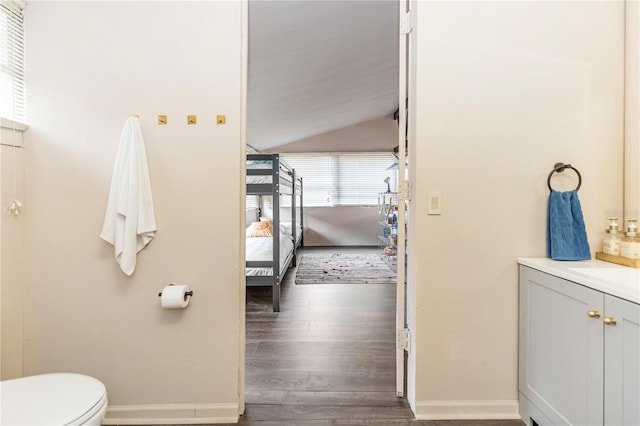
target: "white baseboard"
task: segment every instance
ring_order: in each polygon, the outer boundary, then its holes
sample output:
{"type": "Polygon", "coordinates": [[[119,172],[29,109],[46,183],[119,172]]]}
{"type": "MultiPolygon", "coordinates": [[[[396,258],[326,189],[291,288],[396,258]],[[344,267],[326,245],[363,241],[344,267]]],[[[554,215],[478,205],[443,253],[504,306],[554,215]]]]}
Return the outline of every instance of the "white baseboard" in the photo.
{"type": "Polygon", "coordinates": [[[509,419],[520,419],[518,400],[486,400],[470,401],[463,400],[459,401],[416,401],[415,414],[417,420],[486,420],[509,419]]]}
{"type": "Polygon", "coordinates": [[[200,424],[223,423],[237,423],[239,416],[239,408],[237,403],[228,403],[224,404],[164,404],[142,405],[120,405],[108,406],[103,425],[116,425],[120,424],[137,425],[170,424],[200,424]]]}

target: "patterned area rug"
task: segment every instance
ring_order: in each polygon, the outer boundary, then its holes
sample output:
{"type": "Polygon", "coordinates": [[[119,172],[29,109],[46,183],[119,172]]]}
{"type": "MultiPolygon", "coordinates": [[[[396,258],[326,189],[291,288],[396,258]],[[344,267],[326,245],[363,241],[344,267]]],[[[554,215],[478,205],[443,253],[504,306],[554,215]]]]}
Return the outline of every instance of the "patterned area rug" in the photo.
{"type": "Polygon", "coordinates": [[[383,254],[371,253],[311,253],[303,254],[296,273],[295,284],[343,284],[347,283],[358,284],[387,284],[396,282],[396,274],[382,258],[383,254]]]}

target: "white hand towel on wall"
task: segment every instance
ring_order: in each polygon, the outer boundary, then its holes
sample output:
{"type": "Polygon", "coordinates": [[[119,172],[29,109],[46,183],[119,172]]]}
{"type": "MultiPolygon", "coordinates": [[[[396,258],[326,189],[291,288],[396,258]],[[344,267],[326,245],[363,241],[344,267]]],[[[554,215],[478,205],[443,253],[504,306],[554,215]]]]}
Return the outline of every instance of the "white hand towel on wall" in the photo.
{"type": "Polygon", "coordinates": [[[114,167],[108,201],[103,228],[100,237],[114,246],[116,260],[125,274],[131,276],[135,270],[137,253],[145,247],[153,238],[157,229],[155,219],[146,153],[139,118],[131,116],[127,119],[121,135],[114,167]]]}

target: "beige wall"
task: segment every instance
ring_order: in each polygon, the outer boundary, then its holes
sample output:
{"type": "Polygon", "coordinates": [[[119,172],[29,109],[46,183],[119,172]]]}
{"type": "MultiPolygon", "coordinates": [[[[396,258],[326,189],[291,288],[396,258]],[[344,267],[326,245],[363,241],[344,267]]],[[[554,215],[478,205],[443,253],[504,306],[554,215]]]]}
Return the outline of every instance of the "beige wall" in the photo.
{"type": "MultiPolygon", "coordinates": [[[[622,208],[624,4],[620,2],[584,2],[418,2],[417,7],[415,66],[415,98],[410,105],[410,123],[415,123],[410,151],[415,162],[412,172],[415,198],[410,207],[409,286],[414,299],[409,309],[414,341],[409,374],[417,376],[408,396],[419,418],[517,417],[517,257],[546,255],[547,176],[556,162],[570,162],[582,172],[583,183],[580,195],[592,252],[599,248],[604,215],[622,208]],[[442,191],[442,216],[428,216],[425,195],[428,191],[442,191]]],[[[568,174],[555,180],[557,190],[571,184],[568,174]]]]}
{"type": "MultiPolygon", "coordinates": [[[[220,182],[241,182],[240,103],[240,4],[235,2],[50,3],[30,2],[26,15],[31,116],[24,161],[26,179],[24,219],[26,238],[23,297],[25,305],[24,359],[16,358],[15,370],[27,374],[49,371],[73,370],[97,376],[107,385],[112,410],[108,417],[184,418],[225,416],[237,412],[240,326],[241,220],[234,213],[243,199],[240,185],[219,191],[220,182]],[[115,265],[112,249],[99,238],[117,141],[124,120],[128,114],[140,114],[146,140],[159,232],[141,255],[136,273],[129,279],[115,265]],[[187,311],[160,311],[156,292],[169,282],[190,284],[196,294],[187,311]],[[168,126],[155,126],[155,114],[169,114],[168,126]],[[199,125],[186,127],[184,116],[198,113],[199,125]],[[228,114],[225,127],[213,124],[218,113],[228,114]]],[[[555,161],[572,162],[585,176],[580,194],[593,252],[599,245],[603,214],[622,208],[622,5],[610,2],[427,2],[418,4],[415,96],[411,108],[414,199],[410,214],[409,280],[412,297],[409,309],[413,340],[410,364],[410,399],[419,417],[463,416],[480,412],[493,417],[513,414],[517,388],[517,256],[545,256],[546,177],[555,161]],[[443,192],[443,215],[427,217],[424,194],[434,189],[443,192]]],[[[7,245],[20,244],[20,237],[10,237],[2,217],[2,362],[19,351],[6,335],[6,291],[19,288],[6,277],[7,245]]],[[[3,206],[7,155],[2,150],[3,206]]]]}
{"type": "Polygon", "coordinates": [[[371,152],[384,151],[389,152],[398,145],[398,125],[391,115],[387,117],[382,117],[311,137],[264,151],[277,153],[292,152],[371,152]]]}
{"type": "Polygon", "coordinates": [[[381,228],[378,223],[380,219],[377,207],[365,206],[338,206],[334,207],[308,207],[304,209],[304,221],[305,227],[304,242],[305,246],[375,246],[384,244],[378,237],[381,233],[381,228]]]}
{"type": "Polygon", "coordinates": [[[235,420],[239,409],[241,251],[241,165],[245,147],[241,140],[242,64],[241,45],[243,5],[239,2],[30,2],[25,14],[30,123],[25,149],[28,268],[28,293],[25,310],[23,374],[71,370],[95,376],[106,384],[109,394],[108,422],[129,423],[135,416],[162,423],[235,420]],[[140,116],[148,157],[158,230],[156,238],[138,255],[138,266],[131,279],[123,274],[114,260],[113,247],[99,239],[119,136],[126,117],[132,113],[140,116]],[[195,294],[187,310],[169,311],[160,309],[158,293],[168,283],[188,284],[195,294]],[[186,126],[186,114],[197,114],[198,125],[186,126]],[[156,114],[167,114],[168,125],[156,125],[156,114]],[[226,125],[216,125],[216,114],[226,114],[226,125]]]}

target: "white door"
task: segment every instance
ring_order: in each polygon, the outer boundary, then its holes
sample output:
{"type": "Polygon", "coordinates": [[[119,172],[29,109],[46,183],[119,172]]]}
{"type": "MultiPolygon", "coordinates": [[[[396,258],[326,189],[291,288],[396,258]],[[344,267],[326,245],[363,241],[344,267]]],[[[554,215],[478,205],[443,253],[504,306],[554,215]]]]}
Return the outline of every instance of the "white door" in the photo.
{"type": "Polygon", "coordinates": [[[405,266],[406,240],[406,221],[405,216],[406,206],[409,196],[406,179],[407,173],[406,167],[407,119],[408,85],[408,52],[409,34],[411,30],[411,21],[408,14],[409,6],[409,0],[399,0],[399,55],[398,140],[398,187],[399,191],[398,204],[397,272],[396,295],[396,334],[397,338],[396,355],[396,395],[400,397],[405,396],[405,354],[408,349],[410,338],[406,321],[406,270],[405,266]]]}

